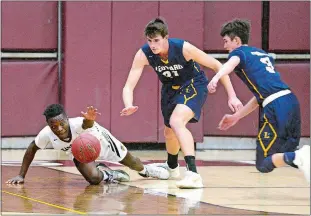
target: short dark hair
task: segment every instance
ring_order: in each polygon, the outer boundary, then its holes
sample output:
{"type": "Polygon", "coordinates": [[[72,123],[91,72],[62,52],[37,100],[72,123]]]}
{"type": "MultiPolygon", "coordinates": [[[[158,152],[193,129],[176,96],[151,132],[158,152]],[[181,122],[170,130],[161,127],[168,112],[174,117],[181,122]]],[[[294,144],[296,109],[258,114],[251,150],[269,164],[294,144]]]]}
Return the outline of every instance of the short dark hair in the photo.
{"type": "Polygon", "coordinates": [[[164,19],[159,17],[150,21],[146,26],[144,31],[144,35],[147,37],[153,38],[157,36],[155,35],[161,35],[162,37],[166,37],[164,36],[168,35],[168,26],[164,19]]]}
{"type": "Polygon", "coordinates": [[[250,26],[251,28],[250,22],[249,20],[235,19],[226,23],[222,26],[220,35],[223,37],[226,35],[227,35],[232,39],[237,36],[238,37],[241,39],[242,44],[248,44],[250,33],[250,26]]]}
{"type": "Polygon", "coordinates": [[[64,110],[64,109],[63,105],[59,104],[52,104],[48,106],[45,110],[43,114],[44,116],[45,114],[46,120],[47,122],[49,119],[59,115],[63,113],[66,114],[64,110]]]}

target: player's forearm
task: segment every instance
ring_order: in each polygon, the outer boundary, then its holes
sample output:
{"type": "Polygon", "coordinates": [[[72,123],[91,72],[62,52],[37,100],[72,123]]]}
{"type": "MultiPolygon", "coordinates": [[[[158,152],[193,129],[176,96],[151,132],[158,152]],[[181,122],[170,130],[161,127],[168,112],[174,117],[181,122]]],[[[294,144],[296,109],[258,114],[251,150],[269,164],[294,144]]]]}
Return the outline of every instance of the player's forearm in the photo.
{"type": "Polygon", "coordinates": [[[21,176],[24,178],[25,178],[26,174],[31,163],[32,162],[37,151],[37,149],[32,145],[35,145],[34,140],[27,149],[23,158],[22,166],[21,167],[19,174],[21,176]]]}
{"type": "Polygon", "coordinates": [[[85,119],[83,121],[82,127],[84,130],[90,128],[92,128],[94,124],[94,121],[93,120],[85,119]]]}
{"type": "Polygon", "coordinates": [[[123,98],[124,106],[127,107],[133,106],[133,89],[128,88],[130,87],[125,86],[123,89],[123,98]]]}
{"type": "Polygon", "coordinates": [[[220,81],[224,87],[227,93],[228,97],[229,98],[236,97],[236,94],[233,87],[229,77],[230,76],[227,75],[223,76],[220,80],[220,81]]]}
{"type": "Polygon", "coordinates": [[[246,116],[250,113],[254,111],[258,106],[258,103],[255,97],[252,97],[249,101],[244,107],[234,114],[235,115],[240,119],[246,116]]]}
{"type": "Polygon", "coordinates": [[[222,66],[219,71],[216,71],[216,75],[214,76],[219,80],[221,80],[224,76],[229,75],[232,71],[233,70],[231,65],[229,64],[226,64],[222,65],[222,66]]]}

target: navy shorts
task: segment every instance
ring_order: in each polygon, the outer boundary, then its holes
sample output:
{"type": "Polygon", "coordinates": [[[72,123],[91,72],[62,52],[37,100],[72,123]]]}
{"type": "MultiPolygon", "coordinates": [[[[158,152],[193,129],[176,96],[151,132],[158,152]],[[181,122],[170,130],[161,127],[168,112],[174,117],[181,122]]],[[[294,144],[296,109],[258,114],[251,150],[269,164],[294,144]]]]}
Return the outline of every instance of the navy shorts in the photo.
{"type": "Polygon", "coordinates": [[[292,152],[296,150],[296,149],[299,144],[301,133],[301,125],[300,106],[298,101],[296,97],[292,92],[290,94],[280,97],[271,102],[263,108],[261,108],[260,112],[259,131],[256,143],[257,143],[256,156],[256,164],[260,165],[266,157],[276,153],[292,152]]]}
{"type": "Polygon", "coordinates": [[[194,117],[188,122],[195,123],[199,121],[201,113],[201,110],[206,100],[208,92],[207,87],[208,81],[203,71],[202,74],[188,81],[180,86],[176,86],[169,84],[163,84],[161,92],[161,107],[162,113],[164,120],[165,126],[169,127],[170,118],[177,104],[184,104],[190,108],[194,113],[194,117]]]}

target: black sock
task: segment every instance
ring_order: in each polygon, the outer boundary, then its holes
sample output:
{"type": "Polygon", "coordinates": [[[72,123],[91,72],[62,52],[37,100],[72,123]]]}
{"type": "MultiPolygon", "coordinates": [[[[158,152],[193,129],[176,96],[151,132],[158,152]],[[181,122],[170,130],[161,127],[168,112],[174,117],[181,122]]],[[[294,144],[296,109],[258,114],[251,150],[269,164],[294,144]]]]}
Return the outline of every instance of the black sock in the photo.
{"type": "Polygon", "coordinates": [[[186,162],[187,168],[187,170],[197,173],[197,171],[195,161],[195,156],[185,156],[184,158],[186,162]]]}
{"type": "Polygon", "coordinates": [[[169,168],[173,169],[177,167],[178,165],[178,153],[175,155],[171,155],[173,154],[168,153],[168,157],[167,162],[169,168]]]}

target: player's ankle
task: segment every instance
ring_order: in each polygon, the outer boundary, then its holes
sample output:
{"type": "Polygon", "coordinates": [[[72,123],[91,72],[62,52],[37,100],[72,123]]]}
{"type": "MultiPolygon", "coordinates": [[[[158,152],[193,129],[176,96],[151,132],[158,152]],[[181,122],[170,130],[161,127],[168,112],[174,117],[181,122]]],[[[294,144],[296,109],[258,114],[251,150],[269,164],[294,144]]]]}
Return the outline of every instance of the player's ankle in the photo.
{"type": "Polygon", "coordinates": [[[195,161],[195,156],[185,156],[184,158],[186,162],[187,168],[188,170],[193,172],[197,173],[197,171],[195,161]]]}
{"type": "Polygon", "coordinates": [[[146,170],[145,165],[143,169],[144,170],[139,171],[138,173],[145,175],[146,174],[146,170]]]}
{"type": "Polygon", "coordinates": [[[168,153],[168,157],[167,162],[169,168],[172,169],[176,169],[174,168],[178,167],[178,153],[175,155],[168,153]]]}

